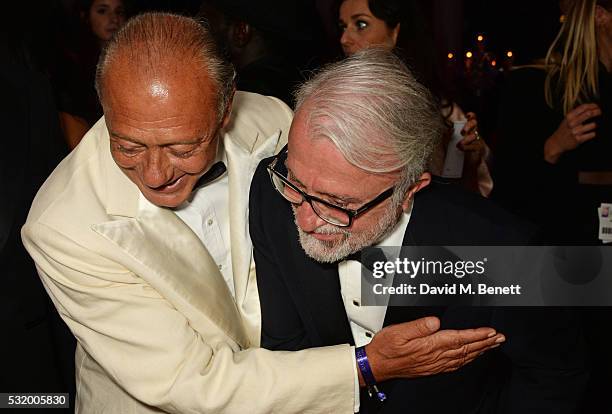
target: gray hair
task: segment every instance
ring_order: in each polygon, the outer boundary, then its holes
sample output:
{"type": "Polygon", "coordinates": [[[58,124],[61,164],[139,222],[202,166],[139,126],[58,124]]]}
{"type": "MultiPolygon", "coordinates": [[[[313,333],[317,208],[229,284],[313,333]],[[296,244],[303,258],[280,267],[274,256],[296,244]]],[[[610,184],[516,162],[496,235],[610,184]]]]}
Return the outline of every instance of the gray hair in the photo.
{"type": "Polygon", "coordinates": [[[325,67],[296,91],[296,112],[303,108],[306,112],[307,128],[313,137],[323,137],[331,140],[348,162],[363,170],[375,173],[385,173],[401,170],[401,178],[394,196],[396,202],[404,196],[410,186],[424,173],[444,131],[444,122],[438,105],[429,91],[417,81],[400,59],[392,53],[379,48],[371,48],[359,52],[341,61],[325,67]]]}
{"type": "Polygon", "coordinates": [[[103,102],[103,80],[109,68],[120,57],[127,58],[134,70],[147,74],[154,74],[158,71],[167,69],[170,64],[172,69],[178,68],[186,62],[196,62],[211,79],[218,92],[218,119],[222,118],[233,93],[235,73],[232,65],[221,57],[212,35],[205,25],[191,18],[168,13],[144,13],[133,18],[112,38],[102,53],[97,66],[95,84],[100,101],[103,102]]]}

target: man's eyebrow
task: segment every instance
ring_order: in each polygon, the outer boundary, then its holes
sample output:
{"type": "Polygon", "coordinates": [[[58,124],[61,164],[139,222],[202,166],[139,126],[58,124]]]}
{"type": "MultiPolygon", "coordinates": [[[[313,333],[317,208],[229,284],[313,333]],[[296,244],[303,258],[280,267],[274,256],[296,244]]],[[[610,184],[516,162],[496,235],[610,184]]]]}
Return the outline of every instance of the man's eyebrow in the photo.
{"type": "MultiPolygon", "coordinates": [[[[162,145],[162,146],[187,145],[192,145],[199,144],[204,138],[194,138],[192,139],[187,139],[183,141],[173,142],[169,144],[162,145]]],[[[146,145],[138,140],[138,139],[119,134],[110,130],[110,135],[117,138],[131,142],[138,145],[146,145]]]]}
{"type": "MultiPolygon", "coordinates": [[[[320,195],[343,202],[348,203],[358,203],[361,201],[349,196],[345,196],[323,192],[318,192],[320,195]]],[[[305,188],[305,186],[292,172],[289,167],[286,167],[289,175],[293,181],[295,181],[300,187],[305,188]]]]}
{"type": "Polygon", "coordinates": [[[291,170],[286,164],[286,161],[285,163],[285,167],[287,168],[288,176],[300,186],[304,188],[305,188],[304,184],[295,176],[291,170]]]}
{"type": "Polygon", "coordinates": [[[124,140],[129,141],[136,144],[140,145],[144,145],[143,143],[137,140],[137,139],[122,135],[113,131],[109,131],[111,136],[111,137],[118,138],[124,140]]]}

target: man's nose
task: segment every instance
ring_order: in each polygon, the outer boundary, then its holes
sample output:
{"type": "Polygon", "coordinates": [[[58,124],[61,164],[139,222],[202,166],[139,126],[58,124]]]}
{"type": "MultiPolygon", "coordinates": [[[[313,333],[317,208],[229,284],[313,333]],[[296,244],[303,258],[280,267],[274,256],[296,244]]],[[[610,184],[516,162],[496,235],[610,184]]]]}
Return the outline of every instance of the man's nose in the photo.
{"type": "Polygon", "coordinates": [[[313,231],[327,223],[316,214],[308,202],[304,201],[300,205],[296,207],[296,211],[295,213],[297,225],[304,231],[308,233],[313,231]]]}
{"type": "Polygon", "coordinates": [[[161,148],[151,148],[147,150],[147,155],[144,163],[143,164],[143,171],[141,172],[143,183],[150,188],[157,188],[170,182],[173,177],[173,169],[171,164],[167,159],[161,148]]]}

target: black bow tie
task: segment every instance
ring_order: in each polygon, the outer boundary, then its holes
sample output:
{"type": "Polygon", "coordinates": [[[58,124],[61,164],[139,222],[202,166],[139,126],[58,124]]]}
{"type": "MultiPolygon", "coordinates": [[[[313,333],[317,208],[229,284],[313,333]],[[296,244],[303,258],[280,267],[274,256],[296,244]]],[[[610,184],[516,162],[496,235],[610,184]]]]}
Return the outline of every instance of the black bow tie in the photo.
{"type": "Polygon", "coordinates": [[[345,260],[352,260],[360,262],[362,265],[371,271],[373,267],[374,262],[382,261],[386,261],[387,259],[383,252],[381,248],[370,247],[362,250],[358,252],[352,254],[346,257],[345,260]]]}
{"type": "Polygon", "coordinates": [[[226,167],[222,161],[219,161],[212,165],[206,173],[199,178],[194,188],[202,187],[212,182],[218,178],[226,172],[226,167]]]}

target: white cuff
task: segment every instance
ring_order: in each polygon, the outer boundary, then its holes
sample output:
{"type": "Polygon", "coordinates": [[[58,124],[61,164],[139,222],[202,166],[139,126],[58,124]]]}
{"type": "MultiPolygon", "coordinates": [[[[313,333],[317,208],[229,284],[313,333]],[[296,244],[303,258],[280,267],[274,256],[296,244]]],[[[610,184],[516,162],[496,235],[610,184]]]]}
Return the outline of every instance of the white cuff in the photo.
{"type": "MultiPolygon", "coordinates": [[[[357,370],[357,366],[356,361],[353,366],[354,370],[354,413],[358,413],[360,409],[360,393],[359,378],[357,370]]],[[[355,347],[351,345],[351,351],[355,356],[355,347]]]]}

